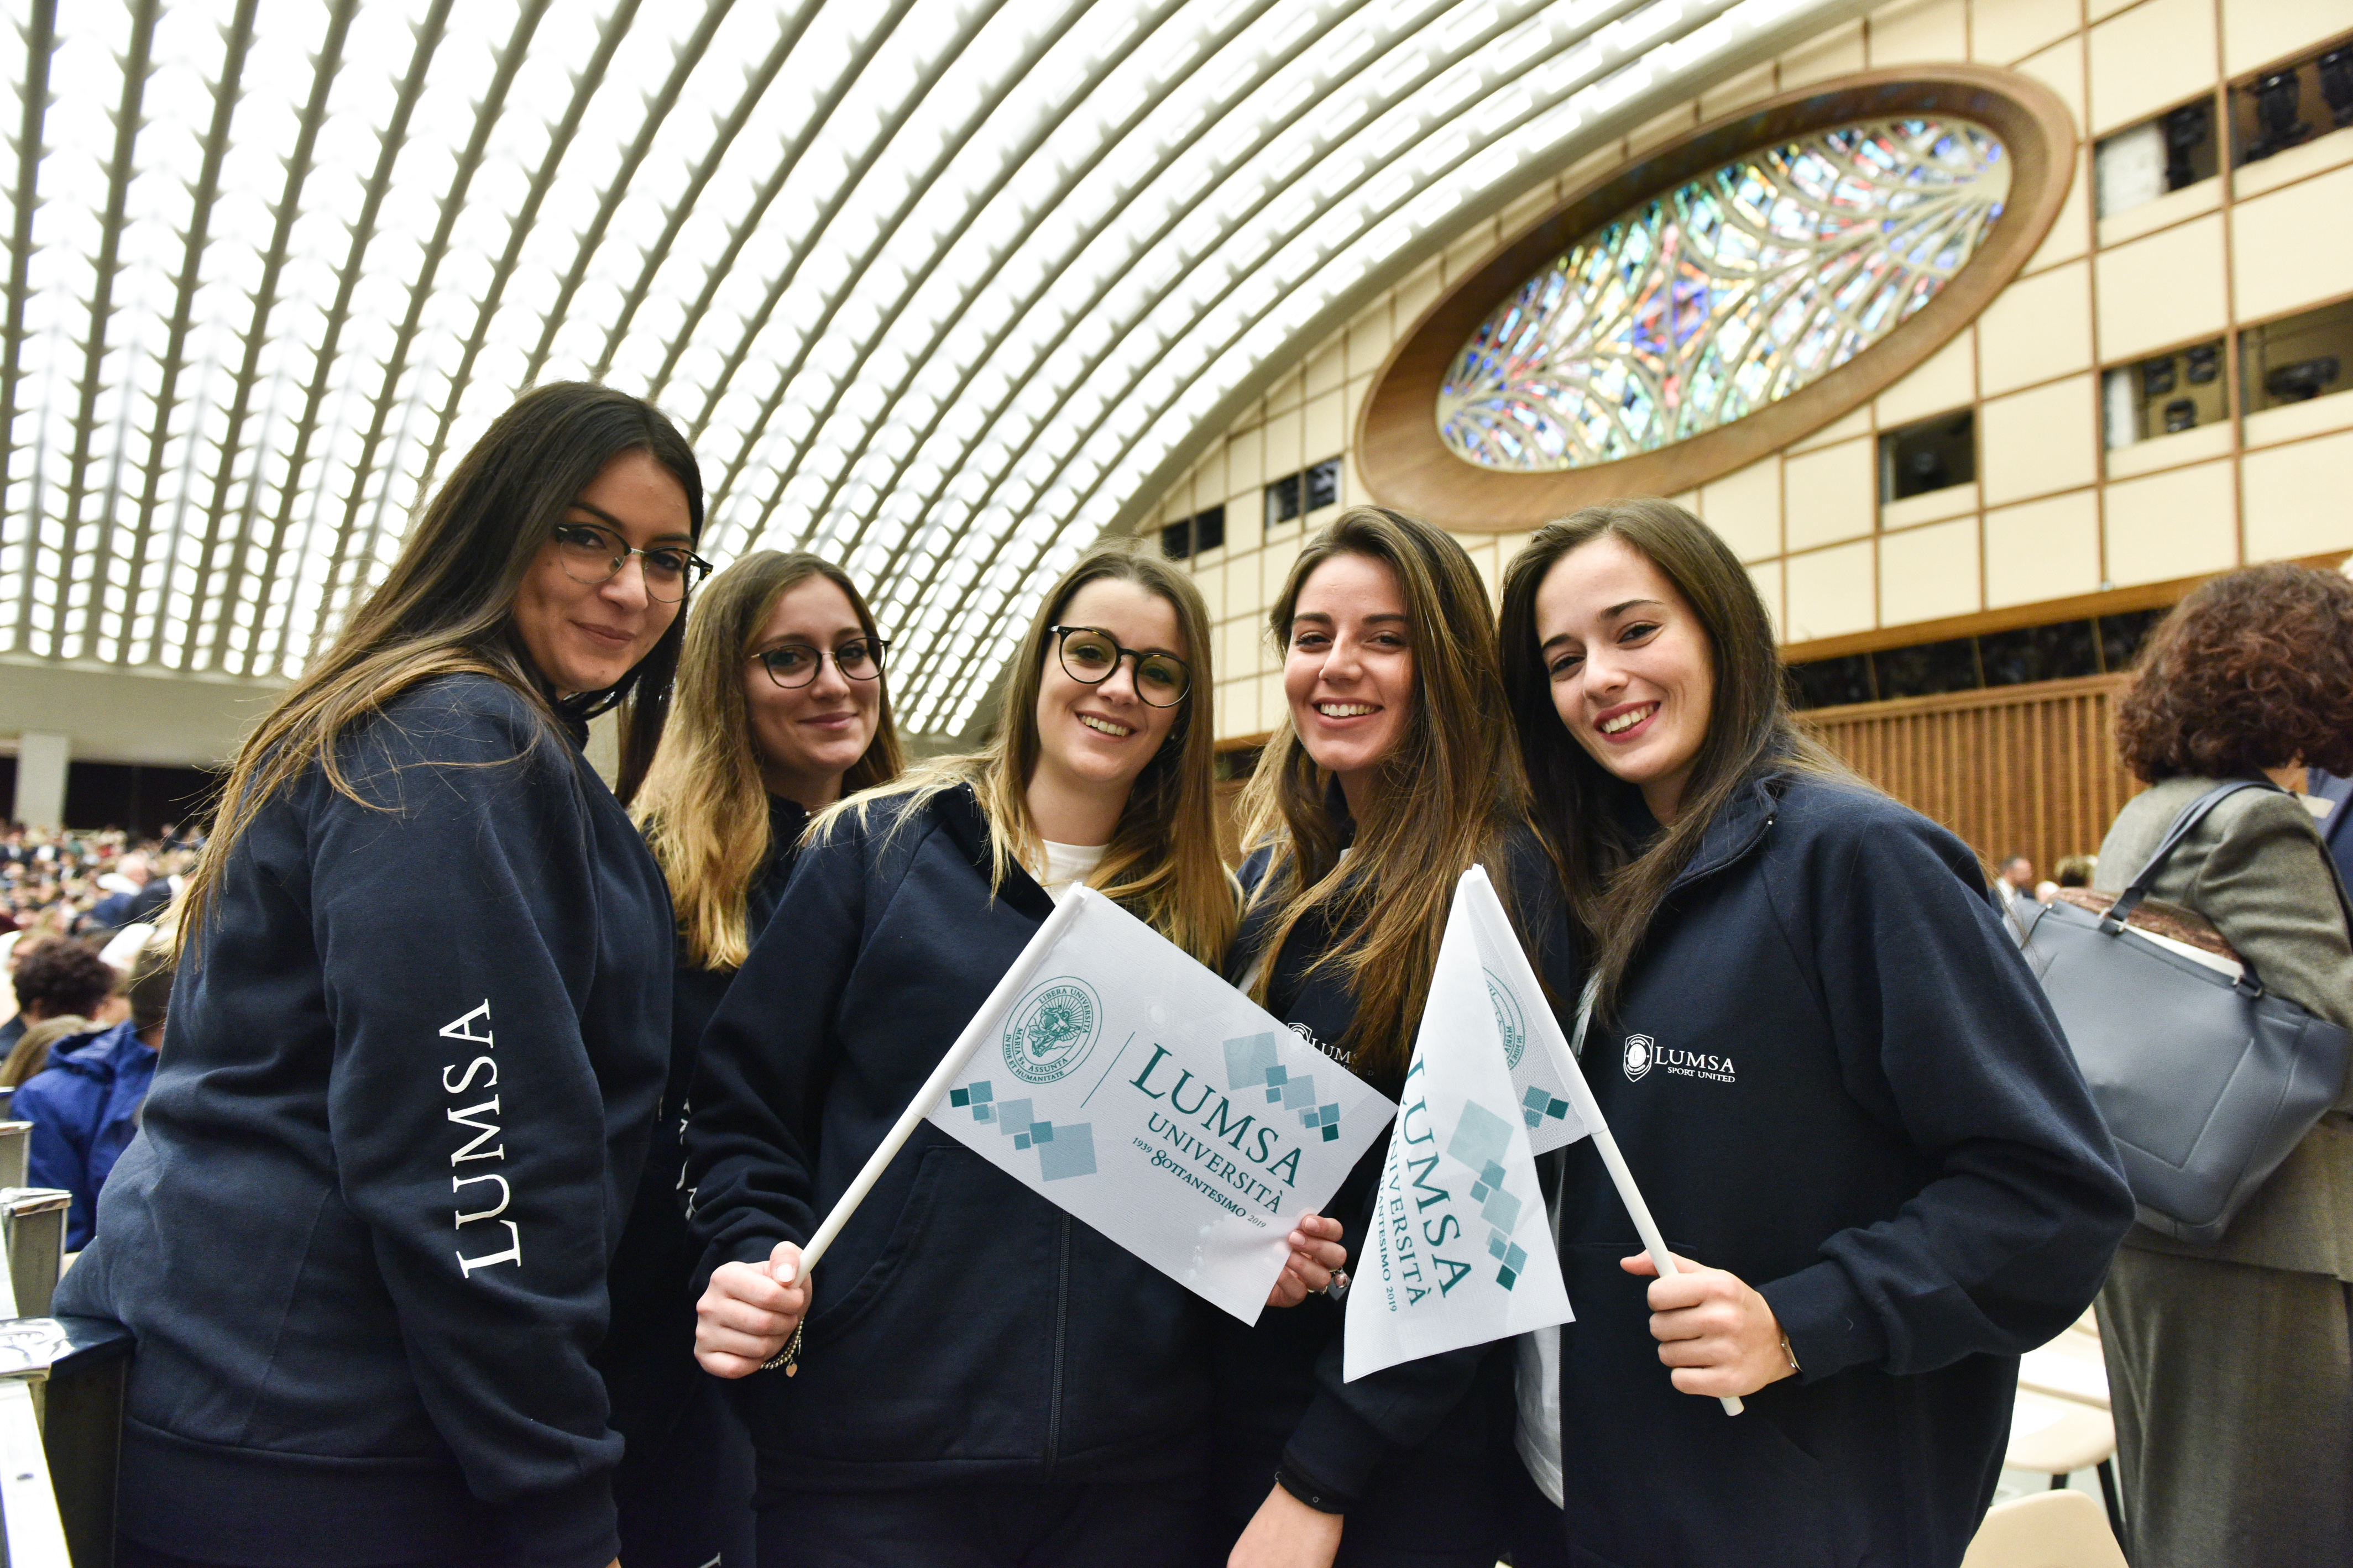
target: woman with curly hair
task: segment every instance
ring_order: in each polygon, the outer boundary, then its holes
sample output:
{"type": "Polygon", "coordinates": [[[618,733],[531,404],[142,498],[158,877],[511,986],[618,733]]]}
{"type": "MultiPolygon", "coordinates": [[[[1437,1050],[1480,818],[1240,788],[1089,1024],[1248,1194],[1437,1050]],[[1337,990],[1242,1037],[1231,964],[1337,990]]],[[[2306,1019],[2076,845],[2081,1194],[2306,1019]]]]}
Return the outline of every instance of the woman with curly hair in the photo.
{"type": "MultiPolygon", "coordinates": [[[[2353,1563],[2353,1094],[2346,1096],[2318,1123],[2214,1244],[2187,1244],[2136,1225],[2116,1258],[2097,1307],[2109,1375],[2131,1558],[2137,1566],[2353,1563]]],[[[2353,581],[2300,566],[2276,563],[2230,574],[2201,585],[2152,635],[2118,708],[2117,741],[2123,762],[2152,787],[2126,805],[2099,850],[2094,888],[2118,893],[2141,871],[2183,807],[2228,780],[2296,784],[2306,765],[2353,772],[2353,581]]],[[[2353,1029],[2353,949],[2330,862],[2306,807],[2284,787],[2232,794],[2211,810],[2166,861],[2151,894],[2209,921],[2266,988],[2353,1029]]]]}

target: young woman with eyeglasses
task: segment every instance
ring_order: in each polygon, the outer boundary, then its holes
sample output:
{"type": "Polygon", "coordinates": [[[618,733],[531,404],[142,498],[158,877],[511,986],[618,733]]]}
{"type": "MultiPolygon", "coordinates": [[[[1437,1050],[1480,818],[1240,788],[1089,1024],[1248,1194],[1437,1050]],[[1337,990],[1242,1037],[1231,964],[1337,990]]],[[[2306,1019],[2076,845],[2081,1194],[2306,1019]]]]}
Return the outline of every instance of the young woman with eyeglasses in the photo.
{"type": "MultiPolygon", "coordinates": [[[[781,902],[706,1033],[687,1137],[694,1226],[706,1244],[696,1355],[736,1388],[758,1451],[760,1561],[811,1568],[890,1563],[961,1565],[1102,1562],[1195,1568],[1210,1550],[1205,1500],[1208,1308],[1166,1277],[932,1128],[920,1128],[841,1233],[811,1282],[800,1277],[798,1250],[1064,890],[1082,882],[1114,899],[1205,963],[1223,952],[1236,910],[1213,819],[1208,616],[1190,579],[1154,558],[1106,549],[1085,557],[1050,590],[1013,658],[997,740],[977,753],[936,761],[831,809],[812,825],[781,902]]],[[[1277,1300],[1298,1300],[1339,1261],[1319,1226],[1300,1230],[1277,1300]]]]}
{"type": "MultiPolygon", "coordinates": [[[[1388,1095],[1400,1094],[1456,882],[1472,864],[1484,864],[1546,972],[1573,970],[1540,858],[1520,825],[1525,795],[1511,745],[1486,591],[1469,555],[1444,531],[1394,511],[1364,507],[1346,511],[1303,549],[1269,616],[1282,655],[1287,711],[1244,793],[1247,910],[1226,971],[1273,1013],[1388,1095]]],[[[1328,1294],[1294,1312],[1219,1328],[1219,1493],[1235,1568],[1326,1568],[1334,1563],[1400,1568],[1493,1568],[1504,1542],[1514,1352],[1502,1342],[1428,1357],[1348,1382],[1342,1378],[1344,1303],[1328,1294]]],[[[1361,1256],[1387,1142],[1369,1150],[1330,1205],[1349,1251],[1361,1256]]]]}
{"type": "Polygon", "coordinates": [[[806,552],[761,551],[734,562],[702,586],[684,643],[670,721],[632,811],[662,867],[679,918],[670,1070],[637,1200],[612,1269],[613,1325],[598,1361],[613,1401],[613,1425],[629,1442],[615,1482],[625,1561],[636,1568],[700,1568],[715,1559],[747,1562],[752,1552],[751,1451],[742,1426],[693,1361],[695,1243],[683,1215],[683,1121],[702,1032],[778,901],[809,815],[849,792],[892,780],[903,766],[881,670],[887,646],[857,587],[839,567],[806,552]]]}
{"type": "Polygon", "coordinates": [[[629,1208],[669,1053],[670,906],[657,866],[622,806],[581,755],[588,716],[618,707],[624,788],[644,771],[675,665],[702,513],[699,470],[682,437],[649,404],[600,386],[563,383],[533,391],[494,422],[425,510],[387,575],[241,748],[188,899],[169,1039],[134,1140],[100,1195],[100,1234],[58,1289],[58,1310],[120,1321],[138,1336],[122,1434],[117,1563],[322,1566],[521,1563],[598,1568],[617,1552],[610,1477],[622,1450],[592,1358],[607,1325],[607,1269],[629,1208]]]}
{"type": "Polygon", "coordinates": [[[1944,828],[1869,788],[1794,721],[1767,607],[1732,550],[1682,507],[1651,500],[1608,502],[1542,529],[1506,570],[1500,625],[1504,678],[1535,805],[1599,981],[1580,1061],[1680,1271],[1660,1279],[1589,1143],[1562,1151],[1556,1224],[1575,1322],[1523,1342],[1514,1559],[1522,1568],[1871,1563],[1947,1568],[1961,1561],[2001,1469],[2021,1353],[2056,1336],[2090,1303],[2134,1209],[2108,1139],[2042,995],[2008,934],[1974,854],[1944,828]]]}

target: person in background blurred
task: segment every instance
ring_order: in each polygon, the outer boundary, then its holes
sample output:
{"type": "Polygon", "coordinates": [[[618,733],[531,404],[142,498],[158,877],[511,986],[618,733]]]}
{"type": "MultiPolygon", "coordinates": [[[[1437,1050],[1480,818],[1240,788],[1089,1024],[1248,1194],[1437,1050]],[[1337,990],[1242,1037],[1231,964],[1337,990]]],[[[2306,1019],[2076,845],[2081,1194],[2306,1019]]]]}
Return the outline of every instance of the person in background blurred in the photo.
{"type": "Polygon", "coordinates": [[[1993,885],[2004,915],[2015,930],[2021,930],[2033,912],[2027,905],[2035,899],[2035,881],[2033,863],[2029,856],[2015,852],[2002,861],[1993,885]]]}
{"type": "Polygon", "coordinates": [[[904,766],[882,671],[887,645],[852,581],[838,566],[804,552],[762,551],[736,561],[704,585],[687,630],[670,721],[632,812],[667,877],[679,922],[669,1077],[644,1176],[611,1273],[613,1322],[598,1361],[614,1404],[613,1425],[629,1442],[615,1480],[624,1561],[631,1568],[700,1568],[712,1560],[751,1561],[753,1462],[749,1436],[727,1406],[721,1384],[696,1367],[693,1275],[701,1252],[682,1212],[683,1121],[702,1031],[777,904],[809,816],[849,793],[893,780],[904,766]]]}
{"type": "Polygon", "coordinates": [[[2063,858],[2055,867],[2055,887],[2062,889],[2073,888],[2089,889],[2096,871],[2097,857],[2090,855],[2075,855],[2063,858]]]}
{"type": "Polygon", "coordinates": [[[88,1034],[100,1026],[89,1018],[77,1015],[68,1015],[43,1020],[29,1026],[18,1039],[0,1068],[0,1089],[12,1090],[45,1069],[48,1063],[51,1048],[60,1041],[88,1034]]]}
{"type": "Polygon", "coordinates": [[[168,944],[158,944],[142,953],[127,990],[132,1016],[110,1027],[84,1032],[58,1040],[50,1048],[47,1062],[18,1088],[10,1109],[11,1119],[32,1123],[28,1161],[28,1184],[67,1191],[73,1194],[65,1244],[68,1252],[80,1252],[94,1232],[97,1197],[119,1158],[134,1135],[162,1043],[175,962],[168,944]]]}
{"type": "Polygon", "coordinates": [[[153,864],[144,853],[133,852],[121,857],[111,879],[124,883],[91,907],[84,921],[91,931],[115,931],[135,923],[152,923],[173,896],[169,883],[156,875],[153,864]]]}
{"type": "MultiPolygon", "coordinates": [[[[2116,1426],[2128,1551],[2136,1568],[2353,1563],[2353,1094],[2343,1095],[2212,1245],[2184,1243],[2136,1225],[2117,1255],[2097,1306],[2116,1426]]],[[[2126,805],[2100,848],[2094,888],[2119,893],[2138,875],[2180,812],[2222,781],[2286,781],[2309,764],[2353,773],[2353,582],[2304,567],[2276,563],[2232,573],[2201,584],[2151,635],[2116,711],[2119,756],[2150,788],[2126,805]]],[[[2166,861],[2150,893],[2209,921],[2267,990],[2353,1029],[2353,945],[2339,887],[2310,814],[2294,795],[2267,787],[2239,792],[2218,804],[2166,861]]]]}
{"type": "Polygon", "coordinates": [[[73,1016],[110,1023],[115,1019],[100,1016],[121,978],[91,945],[73,938],[51,937],[26,947],[29,938],[20,939],[14,959],[13,980],[19,1009],[16,1016],[0,1027],[0,1050],[13,1054],[27,1027],[44,1020],[73,1016]]]}

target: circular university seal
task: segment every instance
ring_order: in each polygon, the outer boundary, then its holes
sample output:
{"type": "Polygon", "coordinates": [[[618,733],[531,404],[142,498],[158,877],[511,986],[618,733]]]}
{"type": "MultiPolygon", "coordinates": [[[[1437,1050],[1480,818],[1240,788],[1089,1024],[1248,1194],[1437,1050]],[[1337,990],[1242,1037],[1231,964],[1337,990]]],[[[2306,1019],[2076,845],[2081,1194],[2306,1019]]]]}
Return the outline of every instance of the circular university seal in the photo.
{"type": "Polygon", "coordinates": [[[1654,1061],[1654,1042],[1650,1036],[1637,1034],[1626,1037],[1623,1062],[1625,1075],[1630,1081],[1639,1080],[1647,1074],[1654,1061]]]}
{"type": "Polygon", "coordinates": [[[1021,998],[1008,1016],[1002,1039],[1002,1052],[1008,1069],[1025,1082],[1042,1085],[1058,1081],[1074,1070],[1090,1052],[1100,1032],[1101,1005],[1090,984],[1074,977],[1061,977],[1039,984],[1021,998]]]}
{"type": "Polygon", "coordinates": [[[1517,998],[1507,986],[1490,972],[1484,972],[1487,988],[1496,1024],[1503,1039],[1508,1068],[1515,1070],[1522,1060],[1527,1038],[1525,1021],[1517,998]]]}

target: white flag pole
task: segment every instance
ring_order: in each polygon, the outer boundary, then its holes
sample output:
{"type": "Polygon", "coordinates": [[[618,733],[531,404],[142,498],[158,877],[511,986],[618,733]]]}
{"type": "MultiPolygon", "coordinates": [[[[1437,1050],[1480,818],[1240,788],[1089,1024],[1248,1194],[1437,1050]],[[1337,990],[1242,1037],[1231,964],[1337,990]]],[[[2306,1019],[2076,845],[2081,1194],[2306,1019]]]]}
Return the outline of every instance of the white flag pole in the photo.
{"type": "MultiPolygon", "coordinates": [[[[1673,1277],[1680,1272],[1598,1105],[1577,1060],[1561,1064],[1565,1084],[1574,1108],[1590,1130],[1590,1137],[1661,1278],[1673,1277]]],[[[1582,1049],[1598,991],[1598,977],[1588,982],[1580,1003],[1572,1051],[1582,1049]]],[[[1728,1416],[1740,1415],[1746,1407],[1738,1396],[1721,1396],[1720,1402],[1728,1416]]]]}
{"type": "Polygon", "coordinates": [[[815,1267],[917,1127],[963,1072],[982,1046],[986,1044],[1048,951],[1089,900],[1100,896],[1080,885],[1057,905],[994,988],[801,1251],[803,1276],[815,1267]]]}

